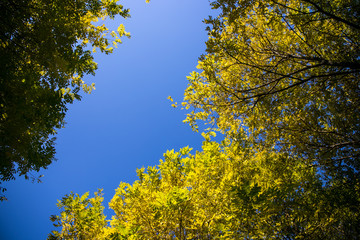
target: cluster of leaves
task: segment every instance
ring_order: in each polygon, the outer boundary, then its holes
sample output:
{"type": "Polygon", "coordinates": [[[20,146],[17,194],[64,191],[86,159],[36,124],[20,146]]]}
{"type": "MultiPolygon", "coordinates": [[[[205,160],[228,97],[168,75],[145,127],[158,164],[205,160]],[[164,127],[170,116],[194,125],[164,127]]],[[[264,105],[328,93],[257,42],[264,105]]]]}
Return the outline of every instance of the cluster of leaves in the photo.
{"type": "Polygon", "coordinates": [[[51,221],[54,222],[54,226],[62,226],[62,231],[60,232],[54,231],[50,234],[48,239],[80,239],[78,240],[95,239],[99,235],[104,233],[104,229],[107,225],[103,211],[104,207],[102,205],[103,199],[102,194],[102,189],[95,193],[95,197],[88,199],[89,193],[85,193],[84,195],[80,196],[77,194],[72,193],[63,197],[61,201],[58,201],[57,207],[64,209],[60,216],[51,216],[51,221]]]}
{"type": "MultiPolygon", "coordinates": [[[[121,183],[109,205],[115,212],[108,227],[104,225],[104,217],[97,218],[99,222],[93,224],[94,216],[86,215],[92,208],[85,210],[89,201],[84,201],[83,206],[76,207],[85,213],[78,217],[75,210],[68,210],[74,204],[73,195],[68,203],[69,195],[65,197],[59,206],[64,208],[61,214],[62,232],[53,231],[49,239],[75,239],[67,237],[78,234],[89,225],[104,226],[102,231],[98,231],[91,239],[261,239],[268,238],[291,239],[297,238],[310,239],[351,239],[358,235],[359,211],[354,211],[350,203],[360,201],[359,186],[348,193],[335,186],[330,189],[323,185],[319,176],[313,168],[309,168],[301,159],[284,154],[258,150],[226,140],[220,144],[212,141],[204,141],[202,151],[192,155],[188,147],[182,149],[178,152],[168,151],[158,166],[137,170],[139,179],[132,184],[121,183]]],[[[77,196],[76,204],[82,203],[77,196]]],[[[52,217],[57,220],[61,217],[52,217]]]]}
{"type": "Polygon", "coordinates": [[[359,177],[360,137],[360,89],[359,85],[360,61],[360,40],[359,1],[335,1],[330,2],[316,1],[245,1],[217,1],[212,4],[223,9],[222,14],[217,18],[206,21],[213,27],[209,31],[208,54],[202,57],[198,67],[202,72],[193,72],[189,78],[190,83],[185,93],[184,106],[197,108],[189,114],[186,121],[195,128],[198,119],[214,124],[230,138],[240,138],[244,135],[255,144],[260,144],[267,148],[273,147],[281,151],[302,156],[306,160],[318,164],[333,177],[345,177],[354,178],[359,177]]]}
{"type": "Polygon", "coordinates": [[[90,93],[94,85],[88,85],[81,79],[87,74],[94,74],[97,67],[92,54],[97,49],[107,54],[112,52],[117,43],[121,42],[120,37],[129,35],[121,24],[116,31],[111,31],[103,24],[96,22],[100,19],[113,18],[118,15],[125,18],[129,16],[128,9],[124,9],[116,0],[81,0],[77,1],[69,0],[2,0],[0,4],[0,11],[2,15],[0,21],[0,166],[0,182],[14,179],[16,174],[24,175],[27,179],[31,170],[37,171],[41,168],[46,168],[54,159],[55,152],[54,143],[54,136],[57,129],[64,126],[64,119],[68,104],[80,99],[80,90],[90,93]]]}
{"type": "Polygon", "coordinates": [[[98,235],[98,239],[358,239],[360,222],[360,84],[359,80],[360,66],[360,34],[359,1],[342,0],[325,2],[318,0],[218,0],[212,2],[213,7],[222,9],[220,16],[207,19],[209,35],[207,54],[200,58],[199,71],[191,74],[182,105],[187,109],[192,108],[185,121],[196,130],[199,120],[211,124],[213,128],[204,133],[203,150],[192,155],[189,148],[182,149],[178,152],[168,151],[158,166],[138,170],[139,179],[132,184],[121,183],[109,205],[116,212],[106,229],[110,234],[98,235]],[[216,130],[225,135],[221,144],[210,140],[216,130]]]}
{"type": "MultiPolygon", "coordinates": [[[[299,212],[290,210],[291,205],[300,204],[300,199],[289,190],[295,188],[302,190],[302,181],[306,180],[311,181],[315,174],[299,165],[297,173],[289,173],[284,169],[276,169],[286,161],[291,161],[284,156],[264,153],[254,154],[251,149],[234,144],[230,145],[225,142],[221,144],[205,140],[202,152],[197,152],[194,156],[189,154],[190,148],[181,149],[177,154],[170,150],[164,155],[165,159],[157,168],[149,167],[144,175],[144,169],[138,170],[139,180],[132,185],[121,183],[109,205],[116,212],[111,222],[112,226],[122,225],[130,228],[139,228],[134,239],[236,239],[282,235],[282,229],[289,225],[299,212]],[[289,216],[283,215],[281,211],[289,211],[289,216]],[[277,190],[289,188],[288,192],[277,190]]],[[[292,165],[298,164],[292,160],[292,165]]]]}

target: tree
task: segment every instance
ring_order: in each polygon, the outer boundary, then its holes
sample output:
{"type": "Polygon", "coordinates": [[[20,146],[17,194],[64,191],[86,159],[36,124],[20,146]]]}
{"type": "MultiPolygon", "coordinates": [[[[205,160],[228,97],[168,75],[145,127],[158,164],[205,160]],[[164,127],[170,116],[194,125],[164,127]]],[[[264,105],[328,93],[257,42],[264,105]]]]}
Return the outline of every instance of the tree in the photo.
{"type": "Polygon", "coordinates": [[[80,196],[77,194],[72,193],[63,197],[61,201],[58,201],[57,207],[63,210],[59,216],[54,215],[50,218],[56,227],[62,227],[61,231],[53,231],[49,234],[48,239],[67,239],[72,240],[76,239],[80,240],[93,239],[100,239],[106,233],[105,229],[107,222],[103,213],[104,208],[102,204],[103,199],[102,194],[102,190],[98,190],[93,198],[88,199],[89,193],[85,193],[84,195],[80,196]]]}
{"type": "Polygon", "coordinates": [[[358,239],[360,235],[360,180],[359,175],[360,131],[359,38],[359,2],[342,0],[329,2],[304,0],[300,1],[284,0],[253,1],[243,0],[219,0],[212,2],[213,7],[223,10],[219,17],[206,20],[210,24],[207,54],[201,57],[199,64],[200,71],[191,73],[183,104],[186,109],[195,108],[185,119],[197,131],[197,121],[202,120],[214,126],[202,134],[205,138],[202,150],[192,155],[189,148],[182,149],[178,152],[168,151],[158,166],[138,170],[139,179],[132,184],[121,183],[109,205],[115,212],[110,228],[114,236],[134,239],[358,239]],[[211,141],[214,129],[226,135],[221,143],[211,141]]]}
{"type": "MultiPolygon", "coordinates": [[[[359,12],[360,6],[358,1],[288,1],[275,1],[219,0],[212,2],[213,7],[221,9],[221,14],[216,18],[209,18],[206,22],[210,24],[207,54],[200,58],[199,72],[193,72],[190,77],[183,104],[187,109],[194,108],[185,121],[196,129],[199,119],[212,124],[234,142],[245,142],[258,151],[282,153],[301,160],[310,169],[316,169],[322,186],[308,192],[314,194],[310,203],[318,202],[321,214],[317,221],[322,222],[329,211],[340,212],[345,205],[348,216],[357,216],[360,206],[358,191],[360,184],[360,87],[359,76],[360,68],[359,47],[360,31],[359,12]]],[[[335,219],[334,225],[317,225],[313,233],[319,238],[356,238],[360,234],[353,225],[358,219],[339,214],[335,219]],[[324,234],[315,234],[321,228],[324,234]],[[335,228],[341,229],[336,235],[335,228]]]]}
{"type": "Polygon", "coordinates": [[[0,21],[0,134],[0,182],[15,179],[15,174],[24,175],[29,178],[29,171],[38,171],[42,168],[46,168],[54,159],[55,153],[54,143],[56,130],[64,126],[64,119],[68,104],[81,98],[79,92],[81,88],[89,94],[95,85],[88,85],[81,79],[87,74],[94,74],[97,67],[90,48],[98,49],[106,54],[111,53],[116,45],[121,42],[120,36],[129,36],[122,25],[115,31],[110,31],[103,23],[96,23],[99,19],[114,18],[118,15],[125,18],[129,16],[128,11],[118,4],[118,0],[88,0],[72,1],[54,0],[50,1],[38,0],[5,0],[0,2],[0,10],[2,14],[0,21]]]}
{"type": "MultiPolygon", "coordinates": [[[[289,239],[299,238],[310,239],[355,239],[359,234],[357,227],[360,212],[354,212],[348,204],[337,206],[338,200],[334,201],[336,194],[322,185],[320,175],[303,163],[302,159],[279,153],[257,150],[248,146],[224,140],[221,144],[214,142],[206,135],[207,139],[203,144],[202,151],[192,155],[188,147],[182,149],[178,152],[168,151],[158,166],[138,169],[137,173],[139,179],[132,184],[121,183],[109,205],[115,212],[109,226],[102,225],[103,229],[95,239],[262,239],[266,238],[289,239]]],[[[87,204],[82,204],[77,207],[65,210],[56,219],[64,234],[86,232],[81,229],[90,229],[95,211],[85,210],[87,204]],[[85,212],[81,216],[76,212],[85,212]]],[[[59,206],[76,206],[83,201],[66,195],[59,206]]],[[[359,200],[359,194],[342,192],[345,202],[355,199],[359,200]]]]}
{"type": "MultiPolygon", "coordinates": [[[[262,151],[225,140],[222,144],[206,140],[203,144],[203,151],[192,155],[188,153],[190,149],[185,148],[176,153],[169,151],[164,155],[165,159],[158,167],[149,167],[146,174],[143,169],[138,170],[139,180],[131,184],[121,183],[109,205],[116,212],[111,223],[113,227],[120,226],[130,229],[138,229],[134,239],[262,239],[267,238],[290,239],[298,238],[311,239],[325,239],[329,238],[344,239],[352,239],[360,234],[355,226],[358,222],[359,214],[347,204],[337,206],[336,193],[322,185],[320,175],[304,164],[301,158],[294,157],[281,153],[262,151]]],[[[359,194],[343,192],[344,198],[359,199],[359,194]]]]}
{"type": "Polygon", "coordinates": [[[187,108],[193,107],[197,109],[188,114],[186,121],[196,128],[196,122],[201,119],[214,125],[233,139],[240,139],[245,136],[255,144],[279,151],[301,156],[305,161],[324,172],[326,177],[344,179],[358,182],[360,167],[360,84],[359,80],[360,66],[359,55],[360,41],[359,1],[323,1],[311,0],[293,1],[289,0],[247,1],[220,0],[211,2],[213,6],[222,10],[220,17],[208,19],[210,37],[207,43],[207,54],[201,57],[198,67],[202,72],[193,72],[189,78],[189,85],[186,91],[183,105],[187,108]]]}

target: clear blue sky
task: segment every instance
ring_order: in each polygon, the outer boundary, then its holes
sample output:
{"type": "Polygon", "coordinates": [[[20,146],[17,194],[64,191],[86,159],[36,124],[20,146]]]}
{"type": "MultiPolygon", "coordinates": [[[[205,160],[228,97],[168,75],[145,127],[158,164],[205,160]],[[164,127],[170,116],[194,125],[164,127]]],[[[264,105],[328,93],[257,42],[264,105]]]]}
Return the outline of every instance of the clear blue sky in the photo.
{"type": "Polygon", "coordinates": [[[0,203],[0,240],[36,240],[45,239],[50,231],[55,229],[49,219],[50,215],[59,213],[56,204],[58,199],[71,192],[82,194],[88,191],[92,194],[99,188],[104,188],[105,214],[110,218],[113,213],[107,206],[120,182],[134,182],[136,178],[136,168],[156,165],[167,149],[178,149],[188,145],[196,150],[200,148],[203,139],[199,133],[192,132],[191,128],[182,122],[187,112],[172,108],[167,96],[171,95],[175,101],[181,102],[187,83],[186,76],[196,68],[198,57],[205,52],[205,42],[207,38],[206,27],[202,20],[212,13],[208,0],[153,0],[147,5],[144,0],[119,1],[126,7],[130,8],[131,18],[127,20],[118,18],[111,24],[115,29],[119,23],[124,23],[126,30],[132,33],[131,39],[124,39],[124,43],[110,55],[95,55],[99,68],[95,77],[87,77],[86,82],[96,82],[96,90],[89,95],[84,95],[83,100],[70,106],[66,118],[66,127],[58,132],[56,145],[58,161],[38,174],[44,174],[43,183],[34,184],[21,178],[5,184],[8,201],[0,203]]]}

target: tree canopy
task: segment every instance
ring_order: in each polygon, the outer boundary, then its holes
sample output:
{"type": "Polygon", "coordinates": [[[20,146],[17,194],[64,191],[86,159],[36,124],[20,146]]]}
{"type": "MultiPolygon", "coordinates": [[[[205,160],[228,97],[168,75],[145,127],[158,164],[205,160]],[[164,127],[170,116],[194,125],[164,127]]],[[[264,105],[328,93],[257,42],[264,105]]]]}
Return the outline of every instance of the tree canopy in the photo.
{"type": "Polygon", "coordinates": [[[84,234],[93,226],[103,226],[92,239],[262,239],[266,238],[287,239],[354,239],[358,236],[359,212],[353,209],[352,202],[359,202],[359,190],[348,191],[337,188],[328,188],[322,184],[321,177],[313,168],[309,168],[301,159],[284,154],[265,151],[257,151],[253,148],[225,140],[221,144],[211,141],[207,135],[208,140],[203,143],[202,151],[192,155],[189,147],[183,148],[179,152],[169,151],[164,154],[164,158],[158,166],[139,169],[137,170],[138,178],[133,184],[121,183],[109,205],[115,214],[105,227],[103,214],[99,210],[93,211],[93,206],[88,205],[88,201],[100,203],[98,194],[91,200],[84,200],[88,194],[81,197],[67,196],[57,205],[63,210],[59,216],[53,216],[52,219],[61,230],[52,232],[48,239],[74,239],[68,236],[84,234]]]}
{"type": "Polygon", "coordinates": [[[200,58],[198,70],[188,77],[189,83],[184,95],[183,107],[191,110],[184,121],[197,130],[199,120],[212,126],[202,133],[205,138],[201,151],[191,154],[188,147],[177,152],[168,151],[158,166],[138,170],[138,180],[132,184],[121,183],[109,205],[116,212],[106,228],[108,235],[98,235],[102,239],[197,239],[358,239],[360,220],[360,88],[359,75],[360,71],[359,40],[360,35],[359,1],[275,0],[218,0],[211,3],[213,7],[222,10],[218,17],[207,19],[209,38],[207,42],[207,53],[200,58]],[[225,135],[220,144],[210,139],[217,131],[225,135]]]}
{"type": "Polygon", "coordinates": [[[196,128],[196,120],[202,120],[214,124],[230,138],[241,138],[244,134],[256,144],[302,156],[305,160],[319,166],[333,176],[359,178],[360,130],[360,101],[359,74],[360,70],[359,53],[360,26],[359,17],[359,2],[354,1],[214,1],[214,7],[223,9],[220,17],[206,21],[209,25],[208,54],[202,56],[198,67],[202,72],[193,72],[189,78],[189,86],[186,91],[184,104],[187,108],[193,107],[197,110],[188,114],[187,122],[196,128]]]}
{"type": "Polygon", "coordinates": [[[24,175],[29,178],[29,171],[38,171],[42,168],[46,168],[54,159],[55,153],[54,143],[56,130],[64,126],[64,119],[68,104],[81,98],[79,91],[91,92],[95,85],[86,84],[82,79],[87,74],[94,74],[97,67],[92,53],[98,50],[106,54],[111,53],[116,45],[121,42],[120,37],[129,35],[121,23],[116,31],[110,31],[103,21],[108,18],[113,19],[117,16],[125,18],[129,16],[129,11],[115,0],[83,0],[77,1],[49,0],[5,0],[0,3],[1,18],[0,23],[0,158],[0,182],[7,181],[15,178],[16,174],[24,175]]]}

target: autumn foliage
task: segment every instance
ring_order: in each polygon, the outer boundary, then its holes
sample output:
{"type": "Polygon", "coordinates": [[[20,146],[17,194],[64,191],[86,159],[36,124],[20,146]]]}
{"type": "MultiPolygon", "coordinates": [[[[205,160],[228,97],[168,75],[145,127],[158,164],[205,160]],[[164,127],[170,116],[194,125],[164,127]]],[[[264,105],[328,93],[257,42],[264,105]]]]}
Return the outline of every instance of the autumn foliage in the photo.
{"type": "Polygon", "coordinates": [[[109,205],[116,212],[105,226],[101,206],[95,212],[99,217],[79,216],[73,213],[78,207],[90,210],[99,202],[99,194],[87,201],[87,195],[81,199],[73,194],[66,196],[59,204],[62,214],[53,218],[62,228],[61,232],[54,231],[49,238],[66,239],[76,232],[78,239],[85,239],[89,232],[83,227],[68,228],[68,224],[96,224],[103,227],[92,239],[358,239],[360,235],[360,176],[360,92],[359,75],[360,71],[359,42],[360,37],[359,2],[355,1],[282,0],[276,1],[218,0],[211,3],[213,7],[221,10],[219,17],[207,19],[209,37],[206,55],[201,56],[197,71],[191,73],[182,106],[189,111],[185,121],[198,131],[199,122],[203,121],[211,127],[203,132],[204,140],[202,150],[194,153],[187,146],[176,153],[172,150],[165,153],[158,166],[137,170],[138,178],[133,184],[121,183],[109,205]],[[221,143],[211,140],[219,132],[224,136],[221,143]],[[89,207],[88,201],[95,203],[89,207]]]}

